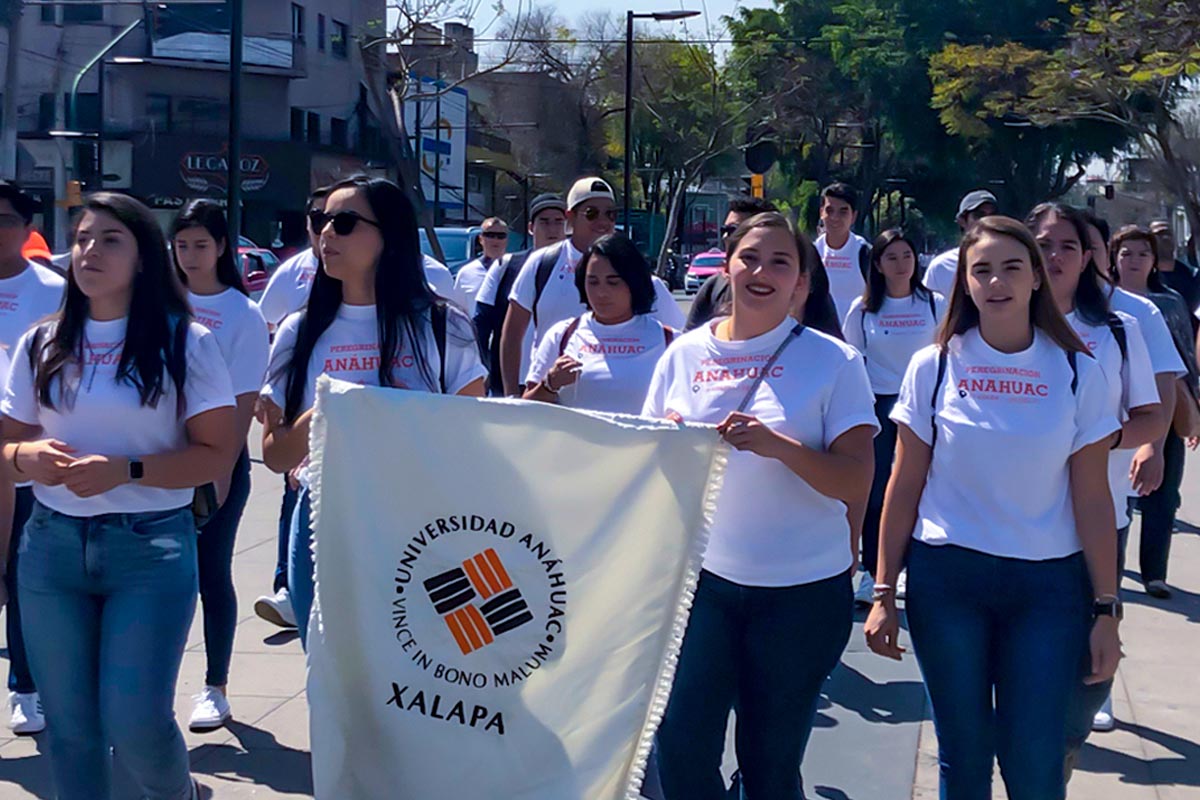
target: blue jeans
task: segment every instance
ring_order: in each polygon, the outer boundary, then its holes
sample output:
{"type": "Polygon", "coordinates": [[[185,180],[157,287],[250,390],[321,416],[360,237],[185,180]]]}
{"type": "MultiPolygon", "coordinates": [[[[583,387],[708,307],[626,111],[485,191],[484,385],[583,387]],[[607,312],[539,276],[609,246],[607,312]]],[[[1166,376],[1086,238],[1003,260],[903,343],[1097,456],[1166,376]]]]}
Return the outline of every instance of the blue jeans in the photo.
{"type": "Polygon", "coordinates": [[[1164,475],[1160,487],[1150,494],[1137,500],[1142,517],[1139,559],[1139,567],[1143,584],[1158,580],[1166,581],[1170,548],[1177,511],[1181,502],[1180,489],[1185,467],[1186,444],[1174,431],[1168,431],[1164,447],[1164,475]]]}
{"type": "Polygon", "coordinates": [[[25,695],[37,691],[29,666],[20,618],[20,600],[18,591],[19,555],[19,545],[22,531],[32,511],[34,501],[31,487],[16,488],[12,528],[9,546],[7,572],[5,580],[9,595],[6,611],[6,628],[9,662],[8,690],[25,695]]]}
{"type": "Polygon", "coordinates": [[[205,681],[208,686],[223,687],[227,683],[237,621],[237,601],[232,574],[232,562],[237,531],[250,493],[250,463],[248,454],[244,449],[233,470],[228,494],[223,504],[201,529],[197,544],[199,590],[202,606],[207,668],[205,681]]]}
{"type": "Polygon", "coordinates": [[[311,506],[309,490],[303,486],[296,503],[292,521],[289,546],[288,577],[289,594],[296,619],[301,643],[306,650],[307,645],[308,623],[315,595],[314,578],[314,566],[311,548],[312,535],[311,528],[311,506]]]}
{"type": "Polygon", "coordinates": [[[907,614],[914,647],[930,698],[938,737],[942,800],[990,800],[994,757],[998,759],[1010,800],[1062,800],[1065,796],[1064,763],[1068,706],[1087,669],[1092,589],[1082,554],[1042,562],[998,557],[952,545],[932,546],[913,540],[908,559],[907,614]]]}
{"type": "Polygon", "coordinates": [[[296,504],[300,489],[292,489],[285,475],[284,480],[284,492],[281,503],[277,544],[277,561],[273,586],[273,592],[288,588],[288,565],[290,558],[290,543],[292,523],[296,504]]]}
{"type": "Polygon", "coordinates": [[[191,795],[188,753],[174,716],[173,703],[178,673],[197,598],[196,530],[190,508],[134,514],[106,514],[88,518],[66,516],[35,503],[21,546],[22,618],[31,665],[37,678],[47,720],[50,761],[59,800],[110,800],[111,747],[137,782],[143,796],[155,800],[183,800],[191,795]]]}
{"type": "Polygon", "coordinates": [[[822,685],[839,660],[851,633],[853,600],[850,573],[811,583],[782,588],[744,587],[704,571],[699,580],[667,710],[657,735],[656,748],[662,790],[667,800],[724,800],[727,792],[720,770],[730,709],[737,709],[736,746],[743,796],[752,800],[799,800],[804,797],[799,771],[816,713],[822,685]]]}

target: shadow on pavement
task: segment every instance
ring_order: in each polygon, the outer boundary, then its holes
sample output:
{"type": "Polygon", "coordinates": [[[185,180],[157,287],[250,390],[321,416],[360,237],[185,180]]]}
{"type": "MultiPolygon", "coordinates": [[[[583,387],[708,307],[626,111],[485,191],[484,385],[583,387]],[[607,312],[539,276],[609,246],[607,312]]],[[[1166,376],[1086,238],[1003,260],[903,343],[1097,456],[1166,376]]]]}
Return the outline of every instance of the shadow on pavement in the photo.
{"type": "Polygon", "coordinates": [[[298,630],[293,629],[279,631],[264,638],[263,643],[273,647],[286,645],[299,640],[298,630]]]}
{"type": "MultiPolygon", "coordinates": [[[[1122,590],[1122,598],[1125,603],[1144,606],[1184,616],[1189,622],[1200,623],[1200,594],[1184,590],[1171,584],[1172,598],[1163,600],[1151,597],[1142,590],[1122,590]]],[[[1137,583],[1141,583],[1140,574],[1126,569],[1124,576],[1137,583]]]]}
{"type": "Polygon", "coordinates": [[[36,742],[37,754],[13,758],[0,757],[0,770],[4,783],[14,784],[34,796],[47,798],[52,797],[53,780],[50,772],[47,745],[44,736],[31,737],[36,742]]]}
{"type": "MultiPolygon", "coordinates": [[[[848,664],[843,660],[826,685],[821,706],[822,710],[834,704],[856,713],[867,722],[890,724],[914,723],[923,721],[925,717],[925,688],[920,680],[896,680],[877,682],[848,664]]],[[[821,723],[824,715],[818,715],[818,726],[829,727],[821,723]]]]}
{"type": "Polygon", "coordinates": [[[1144,759],[1135,755],[1098,747],[1091,742],[1084,746],[1078,770],[1093,773],[1120,774],[1122,783],[1156,786],[1200,786],[1200,744],[1149,727],[1118,722],[1117,728],[1134,734],[1171,751],[1178,756],[1144,759]]]}
{"type": "Polygon", "coordinates": [[[236,722],[226,726],[236,739],[236,743],[204,745],[191,750],[192,769],[194,774],[265,787],[284,794],[299,794],[312,795],[311,758],[309,752],[282,746],[271,732],[236,722]]]}

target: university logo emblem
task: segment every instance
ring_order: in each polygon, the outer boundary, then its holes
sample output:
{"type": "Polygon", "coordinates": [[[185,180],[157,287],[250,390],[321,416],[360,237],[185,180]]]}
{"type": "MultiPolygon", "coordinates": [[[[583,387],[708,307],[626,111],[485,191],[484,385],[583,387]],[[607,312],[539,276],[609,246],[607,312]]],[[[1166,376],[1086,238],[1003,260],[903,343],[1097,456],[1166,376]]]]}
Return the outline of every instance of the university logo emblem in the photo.
{"type": "Polygon", "coordinates": [[[488,548],[451,569],[425,580],[423,585],[437,613],[441,616],[463,655],[467,655],[493,643],[496,637],[533,621],[534,617],[519,589],[514,584],[495,550],[488,548]]]}

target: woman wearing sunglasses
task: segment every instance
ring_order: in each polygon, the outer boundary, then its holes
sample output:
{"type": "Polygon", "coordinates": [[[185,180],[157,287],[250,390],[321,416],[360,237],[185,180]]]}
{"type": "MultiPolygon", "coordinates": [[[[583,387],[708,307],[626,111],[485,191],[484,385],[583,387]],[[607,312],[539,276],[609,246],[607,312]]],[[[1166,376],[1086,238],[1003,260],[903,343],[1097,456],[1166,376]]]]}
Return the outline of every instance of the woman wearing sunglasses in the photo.
{"type": "Polygon", "coordinates": [[[237,621],[237,602],[231,570],[236,535],[250,492],[250,460],[245,444],[267,364],[269,341],[266,323],[256,304],[249,299],[236,266],[223,210],[213,200],[192,200],[173,220],[170,234],[177,273],[188,290],[188,300],[198,321],[213,333],[230,373],[237,407],[236,424],[237,440],[243,447],[231,474],[217,483],[218,510],[202,526],[197,547],[207,669],[204,688],[196,695],[189,728],[197,733],[221,728],[232,716],[226,689],[237,621]]]}
{"type": "Polygon", "coordinates": [[[292,522],[289,567],[289,589],[302,642],[306,645],[309,615],[313,599],[313,567],[310,546],[310,507],[305,469],[317,378],[322,374],[360,384],[483,397],[485,373],[469,321],[461,310],[434,294],[424,278],[415,210],[401,189],[389,180],[354,177],[333,186],[326,202],[326,221],[320,237],[321,264],[305,309],[289,317],[280,328],[272,348],[267,384],[262,391],[264,463],[275,472],[297,471],[303,487],[292,522]],[[445,326],[444,343],[436,333],[442,322],[445,326]]]}

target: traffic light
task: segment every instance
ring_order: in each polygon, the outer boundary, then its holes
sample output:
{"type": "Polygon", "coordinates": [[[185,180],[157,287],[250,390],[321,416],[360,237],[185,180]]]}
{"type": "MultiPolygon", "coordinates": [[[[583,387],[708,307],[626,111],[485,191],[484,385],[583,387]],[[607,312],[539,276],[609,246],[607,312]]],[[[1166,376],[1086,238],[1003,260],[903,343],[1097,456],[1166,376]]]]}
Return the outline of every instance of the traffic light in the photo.
{"type": "Polygon", "coordinates": [[[751,177],[751,196],[757,198],[765,198],[764,174],[754,173],[751,177]]]}

